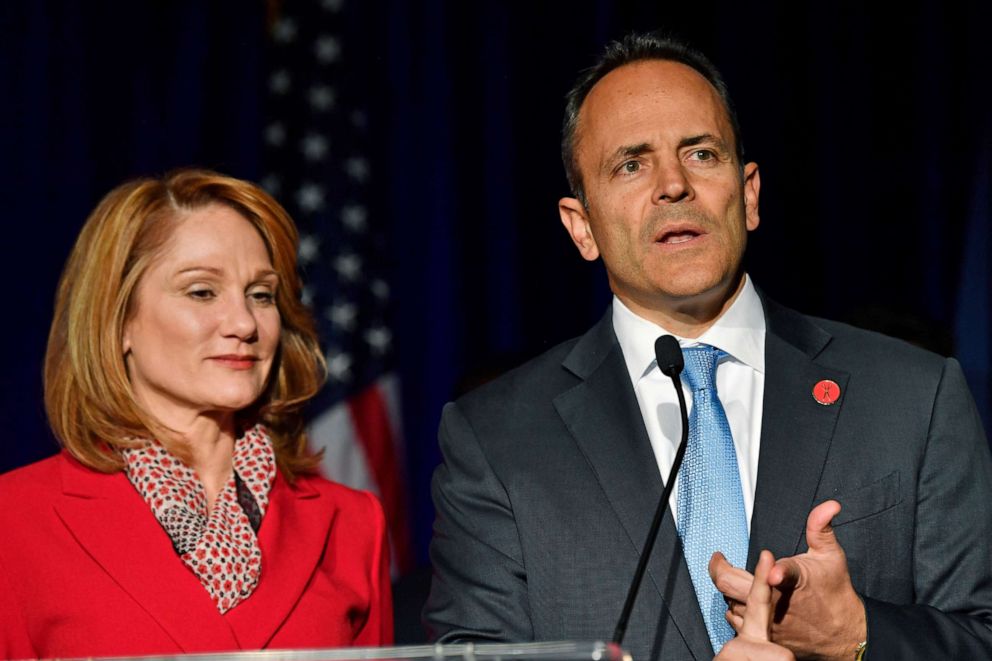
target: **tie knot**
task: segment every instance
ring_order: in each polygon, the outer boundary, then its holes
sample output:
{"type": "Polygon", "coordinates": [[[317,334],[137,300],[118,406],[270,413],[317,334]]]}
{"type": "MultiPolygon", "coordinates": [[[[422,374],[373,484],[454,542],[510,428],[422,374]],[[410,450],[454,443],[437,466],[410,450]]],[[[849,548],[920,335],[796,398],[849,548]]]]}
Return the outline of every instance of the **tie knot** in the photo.
{"type": "Polygon", "coordinates": [[[727,353],[709,345],[703,344],[691,347],[682,348],[685,364],[683,374],[688,385],[695,392],[707,390],[715,390],[715,383],[716,367],[720,358],[727,353]]]}

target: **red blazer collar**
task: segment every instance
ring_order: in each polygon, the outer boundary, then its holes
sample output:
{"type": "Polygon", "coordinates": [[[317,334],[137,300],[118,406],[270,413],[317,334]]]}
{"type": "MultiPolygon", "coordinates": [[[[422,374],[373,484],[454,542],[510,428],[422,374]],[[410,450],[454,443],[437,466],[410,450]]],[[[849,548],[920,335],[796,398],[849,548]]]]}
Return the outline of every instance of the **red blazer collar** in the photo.
{"type": "Polygon", "coordinates": [[[223,616],[195,576],[182,562],[153,513],[122,472],[106,474],[93,471],[63,452],[60,467],[63,493],[56,504],[56,512],[77,541],[117,584],[159,623],[182,651],[203,651],[263,648],[292,610],[320,562],[337,506],[304,478],[291,485],[279,474],[274,481],[269,506],[258,534],[262,553],[262,577],[253,595],[223,616]]]}

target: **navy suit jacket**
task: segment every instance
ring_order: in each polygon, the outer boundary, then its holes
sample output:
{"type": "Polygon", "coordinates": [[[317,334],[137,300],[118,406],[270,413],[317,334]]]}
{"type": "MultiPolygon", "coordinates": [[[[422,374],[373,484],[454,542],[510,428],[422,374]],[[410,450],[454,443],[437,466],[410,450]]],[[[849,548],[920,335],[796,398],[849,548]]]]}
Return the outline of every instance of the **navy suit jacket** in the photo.
{"type": "MultiPolygon", "coordinates": [[[[870,659],[990,658],[992,645],[992,462],[974,403],[957,362],[880,335],[799,314],[766,300],[766,369],[761,441],[748,563],[752,571],[761,548],[783,557],[806,551],[804,533],[807,514],[816,504],[834,498],[844,506],[833,525],[847,556],[852,582],[867,607],[870,659]],[[814,385],[825,378],[840,384],[841,397],[834,405],[821,405],[811,396],[814,385]]],[[[610,638],[663,486],[609,313],[583,337],[565,343],[445,408],[439,434],[444,461],[435,474],[432,488],[437,514],[431,552],[435,574],[424,616],[432,637],[439,640],[511,641],[610,638]]],[[[629,624],[625,647],[638,659],[710,659],[713,655],[672,519],[667,513],[629,624]]]]}

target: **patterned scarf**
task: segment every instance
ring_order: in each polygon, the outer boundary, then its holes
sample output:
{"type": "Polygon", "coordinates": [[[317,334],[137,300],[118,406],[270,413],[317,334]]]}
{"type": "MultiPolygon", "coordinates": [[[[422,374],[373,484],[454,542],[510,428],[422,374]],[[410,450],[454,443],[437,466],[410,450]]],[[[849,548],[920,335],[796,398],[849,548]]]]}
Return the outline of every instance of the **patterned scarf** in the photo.
{"type": "Polygon", "coordinates": [[[226,612],[251,595],[259,580],[261,568],[261,553],[256,535],[267,506],[269,493],[276,473],[275,456],[266,429],[257,425],[235,441],[232,476],[220,493],[209,516],[203,486],[193,470],[171,455],[158,443],[153,441],[142,447],[123,450],[125,469],[128,478],[151,508],[154,515],[170,538],[177,553],[206,589],[222,614],[226,612]]]}

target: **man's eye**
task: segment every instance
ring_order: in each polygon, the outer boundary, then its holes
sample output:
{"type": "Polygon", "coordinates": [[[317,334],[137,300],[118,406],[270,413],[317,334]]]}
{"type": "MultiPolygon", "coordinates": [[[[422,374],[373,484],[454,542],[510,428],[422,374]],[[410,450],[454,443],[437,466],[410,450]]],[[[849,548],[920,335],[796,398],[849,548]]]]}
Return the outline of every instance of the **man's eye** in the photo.
{"type": "Polygon", "coordinates": [[[716,156],[713,151],[708,150],[704,149],[692,152],[692,156],[695,160],[702,161],[707,161],[714,160],[716,156]]]}
{"type": "Polygon", "coordinates": [[[626,174],[635,173],[640,170],[641,164],[637,161],[632,161],[634,160],[625,162],[621,166],[621,171],[626,174]]]}

